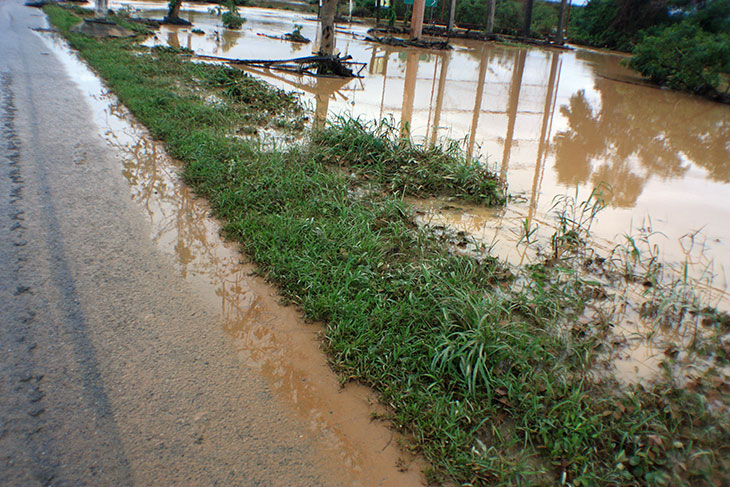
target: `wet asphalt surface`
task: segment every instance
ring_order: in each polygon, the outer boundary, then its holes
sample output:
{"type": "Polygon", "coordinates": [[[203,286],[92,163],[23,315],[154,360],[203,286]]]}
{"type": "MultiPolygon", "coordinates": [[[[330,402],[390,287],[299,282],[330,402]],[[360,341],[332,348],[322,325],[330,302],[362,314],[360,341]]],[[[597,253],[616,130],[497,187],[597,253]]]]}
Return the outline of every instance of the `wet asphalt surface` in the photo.
{"type": "Polygon", "coordinates": [[[266,381],[240,363],[218,324],[216,310],[201,300],[176,273],[170,256],[158,251],[151,240],[149,225],[132,202],[115,155],[98,134],[81,93],[32,28],[45,26],[43,13],[14,0],[0,3],[0,286],[0,486],[69,485],[207,485],[280,486],[343,485],[318,456],[304,425],[287,414],[273,396],[266,381]]]}

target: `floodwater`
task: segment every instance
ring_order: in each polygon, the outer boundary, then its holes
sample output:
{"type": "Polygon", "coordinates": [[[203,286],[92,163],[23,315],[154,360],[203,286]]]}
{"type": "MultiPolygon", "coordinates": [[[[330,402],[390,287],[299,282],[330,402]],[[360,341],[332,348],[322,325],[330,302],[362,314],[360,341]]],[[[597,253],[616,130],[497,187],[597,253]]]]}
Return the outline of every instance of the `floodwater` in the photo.
{"type": "MultiPolygon", "coordinates": [[[[611,187],[604,195],[609,202],[591,229],[607,248],[623,241],[622,234],[636,234],[640,228],[652,228],[667,262],[684,262],[687,251],[686,235],[696,234],[692,256],[703,254],[697,265],[711,262],[718,277],[716,287],[725,287],[723,268],[730,269],[730,143],[730,106],[647,85],[621,64],[622,55],[579,49],[566,52],[454,40],[455,50],[442,52],[379,46],[362,40],[369,26],[355,23],[338,26],[337,49],[366,64],[361,80],[315,79],[256,69],[249,70],[278,86],[299,91],[319,116],[347,113],[369,121],[390,117],[397,123],[408,123],[415,140],[439,141],[458,140],[470,156],[480,156],[506,180],[513,199],[506,209],[491,211],[466,207],[447,213],[432,205],[449,222],[497,244],[503,254],[510,254],[509,230],[526,218],[537,225],[550,225],[555,196],[578,193],[578,200],[584,200],[599,183],[611,187]]],[[[206,34],[194,34],[187,28],[163,26],[156,38],[148,42],[190,47],[197,53],[241,59],[281,59],[311,54],[312,46],[274,40],[257,34],[282,35],[299,23],[305,36],[316,40],[316,19],[308,14],[250,8],[240,9],[247,21],[241,31],[224,30],[218,17],[207,12],[208,7],[197,5],[183,14],[206,34]]],[[[154,17],[163,13],[156,3],[124,2],[154,17]]]]}
{"type": "MultiPolygon", "coordinates": [[[[597,250],[607,256],[618,245],[628,244],[626,236],[647,240],[641,251],[657,253],[669,268],[694,277],[698,291],[708,303],[728,310],[725,270],[730,266],[730,106],[647,85],[621,64],[622,55],[583,49],[563,51],[454,40],[454,50],[441,52],[380,46],[363,40],[369,25],[355,23],[338,25],[337,50],[367,64],[361,78],[352,80],[316,79],[257,69],[248,70],[277,86],[302,93],[302,99],[312,107],[318,120],[347,113],[365,120],[391,119],[395,123],[408,124],[416,141],[436,142],[459,141],[469,157],[480,157],[507,181],[511,200],[505,208],[485,209],[442,200],[414,201],[420,222],[445,225],[465,232],[489,246],[495,256],[519,264],[531,255],[518,245],[526,224],[546,243],[555,227],[555,199],[567,194],[582,202],[599,185],[608,204],[592,224],[591,231],[597,250]]],[[[249,8],[240,9],[247,22],[240,31],[225,30],[209,5],[194,4],[182,14],[205,34],[193,34],[190,28],[164,26],[149,43],[188,47],[196,53],[242,59],[281,59],[310,55],[313,46],[274,40],[257,34],[281,35],[301,24],[303,36],[316,40],[317,22],[312,14],[249,8]]],[[[658,370],[666,344],[677,338],[669,332],[658,342],[647,339],[641,320],[632,315],[623,321],[626,357],[615,360],[619,373],[627,378],[650,375],[658,370]]],[[[124,4],[143,11],[145,16],[162,17],[165,5],[151,2],[111,2],[114,9],[124,4]]]]}
{"type": "Polygon", "coordinates": [[[149,219],[153,232],[153,241],[173,260],[181,276],[195,288],[201,297],[218,306],[222,326],[228,334],[242,364],[260,372],[294,417],[306,425],[315,440],[321,462],[333,472],[341,472],[344,477],[338,480],[337,485],[419,486],[424,484],[423,475],[424,461],[401,448],[402,437],[372,415],[386,415],[388,410],[378,403],[375,394],[366,387],[352,383],[341,386],[320,348],[321,324],[306,323],[295,307],[281,305],[276,291],[262,279],[253,275],[254,266],[241,262],[242,257],[235,245],[223,241],[219,235],[220,225],[210,217],[210,210],[205,201],[192,194],[179,178],[180,167],[166,155],[160,143],[153,141],[146,129],[136,122],[84,64],[69,51],[63,42],[49,34],[41,34],[48,46],[65,65],[70,75],[87,96],[101,135],[120,154],[120,170],[129,183],[131,197],[149,219]]]}

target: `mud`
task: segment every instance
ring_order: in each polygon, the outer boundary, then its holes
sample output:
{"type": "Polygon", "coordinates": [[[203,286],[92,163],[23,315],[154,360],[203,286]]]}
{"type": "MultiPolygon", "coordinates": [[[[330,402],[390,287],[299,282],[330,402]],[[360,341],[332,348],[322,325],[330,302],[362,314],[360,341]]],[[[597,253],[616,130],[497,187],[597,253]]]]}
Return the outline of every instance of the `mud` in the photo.
{"type": "Polygon", "coordinates": [[[171,257],[179,276],[191,285],[199,297],[218,309],[222,328],[227,334],[240,362],[266,378],[274,394],[311,435],[322,463],[335,462],[339,481],[346,485],[422,485],[423,461],[399,447],[403,439],[383,422],[373,421],[372,415],[388,413],[368,388],[354,384],[342,385],[328,366],[320,345],[321,324],[306,323],[294,307],[281,305],[276,291],[262,279],[254,276],[255,266],[240,263],[243,257],[234,246],[219,238],[219,226],[210,216],[210,211],[204,200],[194,197],[177,176],[180,168],[102,85],[74,55],[66,50],[58,38],[43,35],[48,47],[64,64],[71,77],[77,80],[91,103],[92,113],[106,141],[120,158],[120,171],[129,183],[132,197],[148,221],[152,240],[160,250],[171,257]]]}

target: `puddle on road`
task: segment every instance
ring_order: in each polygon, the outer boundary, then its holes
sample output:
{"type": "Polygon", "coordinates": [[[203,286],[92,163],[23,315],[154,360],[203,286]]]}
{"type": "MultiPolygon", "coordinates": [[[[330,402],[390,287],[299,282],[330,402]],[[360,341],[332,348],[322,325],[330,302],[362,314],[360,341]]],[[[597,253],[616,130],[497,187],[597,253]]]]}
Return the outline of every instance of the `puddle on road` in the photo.
{"type": "Polygon", "coordinates": [[[306,323],[294,307],[281,305],[276,291],[262,279],[251,275],[255,267],[241,263],[242,257],[235,245],[223,242],[219,236],[219,226],[210,216],[210,210],[206,202],[192,194],[177,175],[179,168],[164,151],[103,86],[96,76],[55,36],[39,34],[66,67],[70,75],[88,97],[94,119],[107,143],[119,154],[122,173],[129,183],[132,199],[143,209],[152,229],[152,239],[164,252],[172,256],[181,276],[194,286],[200,295],[219,308],[224,329],[229,335],[242,363],[257,370],[268,379],[273,389],[308,428],[321,447],[320,456],[323,466],[330,471],[344,471],[343,485],[373,485],[394,486],[423,485],[422,473],[425,463],[399,447],[401,437],[383,423],[371,420],[372,413],[387,413],[369,388],[351,383],[341,388],[338,379],[328,366],[319,344],[320,325],[306,323]]]}

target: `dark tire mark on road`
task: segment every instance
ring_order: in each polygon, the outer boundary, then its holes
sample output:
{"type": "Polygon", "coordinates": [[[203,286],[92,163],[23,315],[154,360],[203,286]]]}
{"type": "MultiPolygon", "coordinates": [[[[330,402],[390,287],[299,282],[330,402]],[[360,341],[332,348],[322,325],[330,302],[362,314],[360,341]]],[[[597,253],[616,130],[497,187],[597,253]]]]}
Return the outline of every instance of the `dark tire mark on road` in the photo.
{"type": "Polygon", "coordinates": [[[23,254],[27,242],[25,238],[24,213],[19,204],[22,199],[24,182],[22,177],[20,163],[20,143],[14,123],[17,110],[14,104],[10,73],[1,73],[0,78],[0,124],[2,128],[0,139],[0,155],[3,173],[0,184],[2,188],[2,236],[0,240],[0,262],[4,263],[0,276],[0,294],[3,303],[0,333],[0,343],[2,347],[2,369],[0,373],[0,393],[3,399],[0,409],[0,485],[48,485],[56,478],[56,466],[52,460],[51,446],[42,433],[46,425],[43,416],[45,409],[42,400],[45,395],[42,382],[43,376],[35,370],[33,352],[37,348],[32,337],[32,328],[36,315],[30,308],[26,295],[31,294],[31,287],[23,284],[20,275],[26,258],[23,254]]]}

